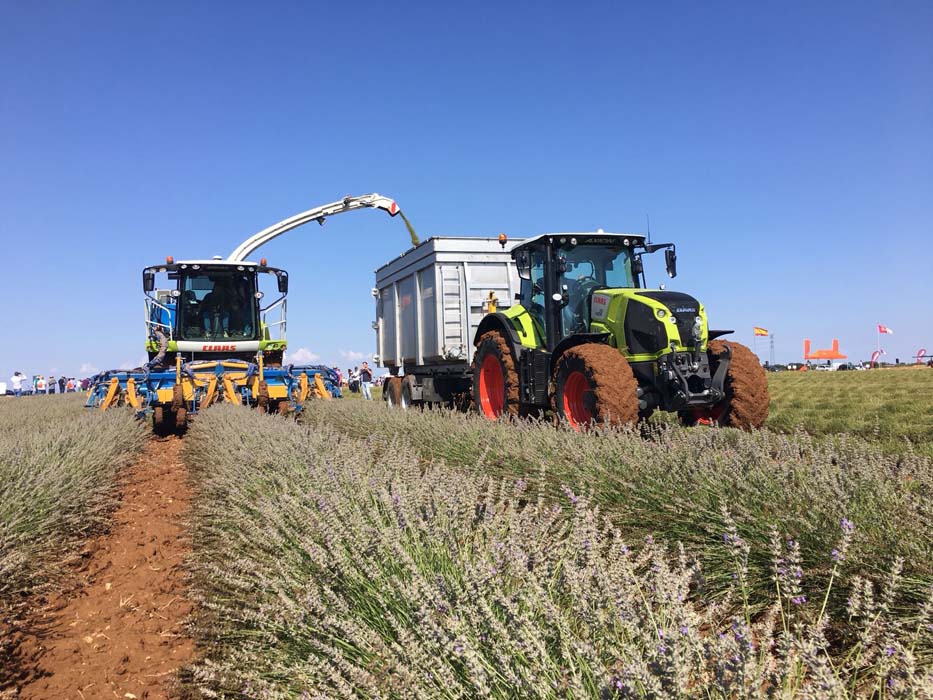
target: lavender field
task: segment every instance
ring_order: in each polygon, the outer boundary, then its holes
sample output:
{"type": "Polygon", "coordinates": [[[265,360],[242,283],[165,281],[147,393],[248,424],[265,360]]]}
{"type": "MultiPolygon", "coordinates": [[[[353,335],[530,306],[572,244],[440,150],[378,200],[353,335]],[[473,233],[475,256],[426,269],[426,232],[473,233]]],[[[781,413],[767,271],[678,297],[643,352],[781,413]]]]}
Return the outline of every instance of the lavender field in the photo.
{"type": "Polygon", "coordinates": [[[488,424],[475,417],[439,412],[392,412],[377,402],[316,403],[299,423],[219,405],[201,415],[186,438],[185,457],[192,470],[196,497],[192,516],[193,588],[200,612],[193,624],[204,656],[183,675],[183,691],[194,697],[257,698],[778,698],[933,697],[933,461],[909,449],[894,454],[858,437],[684,429],[666,426],[585,436],[546,425],[488,424]]]}

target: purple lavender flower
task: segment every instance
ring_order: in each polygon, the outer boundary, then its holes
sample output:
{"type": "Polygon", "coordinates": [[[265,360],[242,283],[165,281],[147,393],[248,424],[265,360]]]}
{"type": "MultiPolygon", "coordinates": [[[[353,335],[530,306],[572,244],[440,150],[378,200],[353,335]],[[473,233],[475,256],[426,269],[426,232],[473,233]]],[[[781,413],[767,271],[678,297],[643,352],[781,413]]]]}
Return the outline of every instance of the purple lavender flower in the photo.
{"type": "Polygon", "coordinates": [[[889,645],[889,646],[885,647],[884,652],[887,657],[890,657],[894,655],[895,651],[893,647],[889,645]]]}
{"type": "Polygon", "coordinates": [[[841,520],[841,528],[845,531],[850,532],[854,531],[855,527],[853,522],[844,517],[841,520]]]}
{"type": "Polygon", "coordinates": [[[807,599],[805,595],[800,595],[792,598],[791,601],[794,605],[801,605],[806,603],[807,599]]]}

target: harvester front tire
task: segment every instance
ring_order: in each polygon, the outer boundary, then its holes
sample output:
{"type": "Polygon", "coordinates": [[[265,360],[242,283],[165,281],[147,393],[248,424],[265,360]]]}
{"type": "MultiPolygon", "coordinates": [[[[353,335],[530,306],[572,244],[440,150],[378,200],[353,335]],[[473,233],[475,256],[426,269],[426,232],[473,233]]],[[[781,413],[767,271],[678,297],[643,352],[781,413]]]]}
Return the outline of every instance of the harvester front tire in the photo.
{"type": "Polygon", "coordinates": [[[398,377],[389,377],[384,386],[384,398],[387,404],[391,408],[397,408],[402,406],[402,393],[401,379],[398,377]]]}
{"type": "Polygon", "coordinates": [[[162,406],[155,406],[153,410],[153,433],[158,436],[163,436],[167,435],[169,431],[167,430],[165,418],[165,412],[162,406]]]}
{"type": "Polygon", "coordinates": [[[767,375],[756,356],[747,346],[730,341],[714,340],[709,343],[710,371],[715,374],[719,359],[728,347],[732,352],[725,383],[725,398],[718,404],[710,409],[702,411],[680,412],[680,418],[685,425],[706,424],[750,430],[762,427],[768,417],[770,399],[767,375]]]}
{"type": "Polygon", "coordinates": [[[555,364],[554,375],[555,391],[551,402],[556,415],[576,430],[581,430],[594,424],[620,425],[637,423],[639,415],[638,385],[628,362],[618,349],[599,343],[587,343],[570,348],[564,352],[555,364]]]}
{"type": "Polygon", "coordinates": [[[517,416],[519,412],[519,379],[515,361],[510,344],[500,331],[489,331],[479,337],[472,365],[473,381],[473,398],[478,412],[489,420],[495,420],[504,415],[517,416]]]}
{"type": "Polygon", "coordinates": [[[177,432],[184,432],[187,427],[187,410],[184,406],[175,410],[175,427],[177,432]]]}

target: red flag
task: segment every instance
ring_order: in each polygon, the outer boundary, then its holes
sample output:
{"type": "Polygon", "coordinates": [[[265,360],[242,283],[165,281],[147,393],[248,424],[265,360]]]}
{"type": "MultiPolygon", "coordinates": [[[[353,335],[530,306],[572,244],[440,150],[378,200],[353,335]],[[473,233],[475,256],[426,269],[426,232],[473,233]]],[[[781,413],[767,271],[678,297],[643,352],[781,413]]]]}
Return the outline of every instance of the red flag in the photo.
{"type": "Polygon", "coordinates": [[[894,332],[893,330],[884,325],[880,324],[879,323],[877,327],[878,329],[878,333],[881,334],[893,334],[894,332]]]}

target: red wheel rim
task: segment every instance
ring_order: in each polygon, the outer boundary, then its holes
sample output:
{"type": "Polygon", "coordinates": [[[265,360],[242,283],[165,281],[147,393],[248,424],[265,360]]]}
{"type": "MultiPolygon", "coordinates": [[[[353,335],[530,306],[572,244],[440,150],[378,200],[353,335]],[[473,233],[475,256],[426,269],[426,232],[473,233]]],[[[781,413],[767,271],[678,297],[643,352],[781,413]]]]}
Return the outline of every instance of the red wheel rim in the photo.
{"type": "Polygon", "coordinates": [[[493,419],[499,417],[503,412],[505,401],[505,385],[502,367],[497,357],[488,354],[483,360],[480,368],[479,389],[480,408],[485,417],[493,419]]]}
{"type": "Polygon", "coordinates": [[[585,397],[590,388],[590,382],[582,371],[572,371],[564,382],[563,399],[564,414],[573,428],[578,429],[582,426],[589,424],[593,418],[592,411],[586,406],[585,397]]]}

